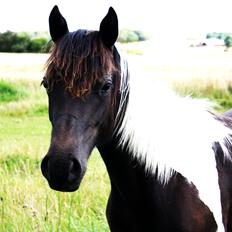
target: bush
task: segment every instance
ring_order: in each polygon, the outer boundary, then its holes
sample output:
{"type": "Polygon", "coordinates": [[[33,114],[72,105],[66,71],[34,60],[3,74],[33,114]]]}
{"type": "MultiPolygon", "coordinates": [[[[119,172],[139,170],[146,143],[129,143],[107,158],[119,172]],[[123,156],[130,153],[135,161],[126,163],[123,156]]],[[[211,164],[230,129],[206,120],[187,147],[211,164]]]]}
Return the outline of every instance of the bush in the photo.
{"type": "Polygon", "coordinates": [[[136,31],[138,30],[134,31],[137,35],[140,42],[141,41],[145,41],[149,39],[149,38],[148,34],[142,31],[136,31]]]}
{"type": "Polygon", "coordinates": [[[16,37],[16,41],[11,46],[11,52],[21,53],[24,52],[28,52],[28,46],[30,42],[30,37],[26,34],[22,34],[24,35],[17,35],[16,37]]]}
{"type": "Polygon", "coordinates": [[[123,29],[125,30],[121,30],[119,36],[118,41],[122,43],[136,42],[140,41],[144,41],[148,39],[148,37],[145,33],[141,31],[133,30],[123,29]]]}
{"type": "Polygon", "coordinates": [[[227,48],[232,47],[232,37],[231,36],[227,36],[224,41],[225,45],[227,48]]]}
{"type": "Polygon", "coordinates": [[[38,37],[39,33],[30,34],[26,33],[15,33],[10,31],[6,31],[8,32],[0,33],[0,52],[14,52],[19,53],[28,52],[35,53],[48,52],[51,46],[48,42],[48,37],[38,37]]]}
{"type": "Polygon", "coordinates": [[[4,33],[0,33],[0,51],[3,52],[12,52],[11,48],[13,44],[16,44],[17,38],[17,34],[13,32],[9,31],[8,31],[4,33]]]}
{"type": "Polygon", "coordinates": [[[33,52],[37,53],[46,52],[46,46],[48,42],[47,39],[43,38],[37,38],[30,40],[30,41],[28,45],[28,52],[33,52]]]}

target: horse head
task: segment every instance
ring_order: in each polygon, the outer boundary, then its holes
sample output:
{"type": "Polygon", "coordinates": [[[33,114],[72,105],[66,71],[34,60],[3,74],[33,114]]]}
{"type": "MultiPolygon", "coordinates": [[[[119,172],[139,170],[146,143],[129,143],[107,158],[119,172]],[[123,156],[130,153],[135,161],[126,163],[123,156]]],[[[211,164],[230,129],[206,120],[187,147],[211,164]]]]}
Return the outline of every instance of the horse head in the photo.
{"type": "Polygon", "coordinates": [[[118,96],[120,83],[120,57],[114,45],[117,39],[118,33],[118,23],[117,16],[113,8],[109,8],[108,12],[101,22],[99,31],[78,30],[70,33],[65,19],[61,14],[56,5],[51,12],[49,18],[50,34],[54,44],[50,57],[47,62],[47,67],[46,74],[42,83],[47,90],[49,105],[49,118],[52,125],[51,142],[48,152],[42,161],[41,168],[43,174],[52,189],[63,191],[73,191],[77,190],[85,173],[88,159],[94,147],[106,143],[110,138],[114,129],[118,96]]]}

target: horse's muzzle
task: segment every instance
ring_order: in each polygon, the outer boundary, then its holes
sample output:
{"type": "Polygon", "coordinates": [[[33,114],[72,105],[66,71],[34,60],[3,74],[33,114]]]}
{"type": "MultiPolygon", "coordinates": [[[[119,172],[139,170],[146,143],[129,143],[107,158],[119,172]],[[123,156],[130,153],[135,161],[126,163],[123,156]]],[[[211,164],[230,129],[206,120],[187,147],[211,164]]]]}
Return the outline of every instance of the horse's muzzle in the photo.
{"type": "Polygon", "coordinates": [[[85,165],[84,168],[79,161],[71,154],[53,154],[51,155],[46,155],[42,161],[41,165],[41,169],[42,173],[47,180],[49,184],[50,187],[55,190],[65,192],[71,192],[77,190],[84,175],[86,169],[85,165]]]}

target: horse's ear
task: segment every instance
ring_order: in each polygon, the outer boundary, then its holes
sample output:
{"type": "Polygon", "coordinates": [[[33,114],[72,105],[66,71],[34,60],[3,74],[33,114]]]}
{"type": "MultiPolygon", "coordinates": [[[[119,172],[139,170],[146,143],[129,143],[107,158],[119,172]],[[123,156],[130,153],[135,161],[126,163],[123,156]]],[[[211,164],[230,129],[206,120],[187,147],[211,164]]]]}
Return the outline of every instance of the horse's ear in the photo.
{"type": "Polygon", "coordinates": [[[100,35],[103,42],[106,46],[111,47],[113,46],[117,39],[118,35],[118,20],[117,15],[113,8],[111,6],[107,14],[103,19],[100,25],[100,35]]]}
{"type": "Polygon", "coordinates": [[[58,7],[56,6],[54,6],[50,14],[49,19],[49,28],[51,37],[54,42],[55,42],[59,39],[69,31],[68,28],[67,23],[65,19],[61,14],[58,7]]]}

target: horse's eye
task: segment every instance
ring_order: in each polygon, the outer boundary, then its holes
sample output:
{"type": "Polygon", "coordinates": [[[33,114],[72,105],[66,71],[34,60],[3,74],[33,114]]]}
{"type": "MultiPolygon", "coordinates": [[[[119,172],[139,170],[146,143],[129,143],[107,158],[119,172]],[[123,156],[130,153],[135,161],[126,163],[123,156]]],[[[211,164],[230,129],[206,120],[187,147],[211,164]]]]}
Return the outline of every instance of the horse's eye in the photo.
{"type": "Polygon", "coordinates": [[[113,85],[112,81],[107,81],[107,82],[103,84],[99,91],[99,94],[103,96],[105,96],[109,93],[113,86],[113,85]]]}
{"type": "Polygon", "coordinates": [[[48,88],[48,84],[46,80],[45,79],[41,82],[41,86],[42,84],[46,90],[48,88]]]}

